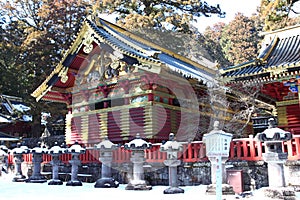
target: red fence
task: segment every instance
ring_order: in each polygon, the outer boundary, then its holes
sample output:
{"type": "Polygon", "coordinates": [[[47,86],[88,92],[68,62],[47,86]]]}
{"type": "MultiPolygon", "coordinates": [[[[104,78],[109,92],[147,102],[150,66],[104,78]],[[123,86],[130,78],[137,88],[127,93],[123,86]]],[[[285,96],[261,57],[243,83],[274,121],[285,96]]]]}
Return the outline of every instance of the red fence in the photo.
{"type": "MultiPolygon", "coordinates": [[[[255,141],[253,138],[243,138],[239,139],[235,139],[231,142],[230,149],[230,153],[229,160],[236,160],[257,161],[262,160],[262,153],[266,152],[263,143],[255,141]]],[[[195,142],[183,144],[184,149],[183,152],[178,153],[179,159],[185,162],[198,162],[207,161],[207,157],[205,155],[205,147],[201,141],[195,141],[195,142]]],[[[288,152],[288,160],[300,160],[300,137],[295,137],[290,141],[282,143],[284,152],[288,152]]],[[[161,144],[153,144],[153,147],[150,149],[145,151],[145,157],[146,161],[150,163],[161,162],[166,159],[166,153],[159,150],[161,144]]],[[[87,149],[86,153],[80,155],[80,159],[82,163],[100,163],[99,158],[100,154],[98,150],[94,149],[87,149]]],[[[122,147],[113,152],[113,162],[118,163],[130,162],[130,151],[126,150],[122,147]]],[[[67,163],[71,158],[71,154],[62,154],[60,158],[62,162],[67,163]]],[[[23,156],[24,162],[28,163],[32,163],[32,154],[27,154],[23,156]]],[[[51,155],[44,154],[43,157],[43,162],[47,163],[51,161],[51,155]]],[[[13,155],[9,154],[9,163],[13,164],[13,155]]]]}

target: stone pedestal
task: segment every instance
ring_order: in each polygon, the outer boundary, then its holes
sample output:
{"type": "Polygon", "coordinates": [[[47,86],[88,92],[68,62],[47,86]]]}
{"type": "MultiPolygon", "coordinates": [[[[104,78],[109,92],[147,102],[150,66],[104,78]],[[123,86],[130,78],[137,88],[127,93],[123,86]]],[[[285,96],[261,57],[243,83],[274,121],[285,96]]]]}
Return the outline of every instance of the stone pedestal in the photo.
{"type": "Polygon", "coordinates": [[[144,154],[144,150],[133,150],[131,154],[131,159],[130,159],[133,164],[133,179],[131,179],[125,189],[128,190],[148,190],[152,189],[152,187],[147,185],[145,180],[144,179],[144,172],[143,165],[145,161],[144,154]]]}
{"type": "Polygon", "coordinates": [[[264,153],[262,154],[264,161],[268,163],[268,173],[269,187],[284,187],[286,186],[285,182],[284,169],[284,163],[286,162],[287,158],[287,153],[281,153],[267,152],[269,153],[264,153]]]}
{"type": "MultiPolygon", "coordinates": [[[[218,166],[218,161],[216,157],[208,157],[209,160],[211,164],[211,180],[212,184],[216,184],[217,178],[216,174],[218,166]]],[[[228,159],[227,157],[225,158],[226,157],[221,157],[221,167],[220,169],[222,173],[221,181],[222,179],[222,184],[226,184],[226,177],[227,177],[226,173],[225,164],[228,159]]]]}
{"type": "Polygon", "coordinates": [[[74,153],[72,155],[72,160],[69,161],[69,163],[70,163],[72,167],[71,168],[71,180],[66,183],[66,186],[82,186],[82,182],[79,180],[78,179],[78,168],[81,164],[81,161],[79,159],[79,155],[80,154],[74,153]]]}
{"type": "Polygon", "coordinates": [[[111,151],[109,152],[106,151],[101,153],[101,157],[98,159],[100,160],[102,164],[101,173],[101,178],[97,180],[94,186],[96,188],[109,188],[114,187],[112,188],[117,188],[119,185],[118,181],[115,181],[111,176],[111,169],[112,157],[112,153],[111,151]]]}
{"type": "Polygon", "coordinates": [[[22,182],[26,180],[26,176],[23,175],[22,171],[22,167],[21,167],[23,160],[23,154],[16,154],[15,152],[14,157],[14,163],[16,172],[14,178],[13,177],[13,182],[22,182]]]}
{"type": "Polygon", "coordinates": [[[29,150],[27,146],[21,146],[21,143],[18,143],[16,148],[13,149],[12,152],[14,156],[14,160],[15,170],[15,176],[12,181],[15,182],[22,182],[26,180],[26,178],[22,173],[22,165],[21,167],[23,160],[23,154],[25,154],[29,152],[29,150]]]}
{"type": "Polygon", "coordinates": [[[170,133],[169,136],[169,141],[168,141],[160,147],[160,151],[168,153],[167,154],[167,158],[164,162],[165,165],[168,166],[169,170],[169,185],[170,187],[165,190],[164,189],[164,194],[169,194],[184,193],[184,190],[178,187],[177,178],[177,168],[181,163],[182,162],[178,160],[178,153],[179,151],[183,151],[183,147],[182,144],[176,141],[175,142],[175,137],[174,133],[170,133]]]}
{"type": "Polygon", "coordinates": [[[105,137],[103,141],[96,145],[95,148],[99,150],[100,151],[100,155],[99,159],[102,164],[101,173],[101,178],[97,180],[94,186],[96,188],[109,188],[113,187],[116,188],[119,186],[119,182],[114,180],[111,176],[111,165],[113,158],[113,151],[119,147],[108,139],[108,137],[105,137]]]}
{"type": "Polygon", "coordinates": [[[7,155],[7,153],[1,149],[0,150],[0,176],[2,175],[2,171],[4,164],[5,166],[5,162],[7,155]]]}
{"type": "Polygon", "coordinates": [[[169,188],[168,188],[164,190],[164,194],[169,194],[184,193],[184,191],[183,189],[178,187],[177,176],[177,167],[182,163],[178,160],[174,160],[168,159],[170,160],[165,160],[164,163],[169,169],[169,188]]]}
{"type": "Polygon", "coordinates": [[[66,183],[66,186],[82,186],[82,182],[79,180],[78,179],[78,169],[81,164],[81,162],[79,158],[79,155],[85,153],[86,150],[79,145],[78,142],[76,142],[69,148],[68,148],[66,152],[72,154],[72,159],[68,162],[70,163],[72,167],[71,168],[71,180],[66,183]]]}
{"type": "Polygon", "coordinates": [[[295,193],[294,188],[284,187],[265,187],[267,188],[263,188],[262,191],[265,197],[269,198],[267,199],[272,199],[276,200],[278,199],[291,200],[295,200],[299,199],[297,198],[295,193]]]}
{"type": "Polygon", "coordinates": [[[26,182],[31,183],[42,183],[47,182],[47,179],[43,176],[42,176],[40,172],[41,172],[41,164],[43,160],[42,155],[43,157],[43,153],[35,153],[34,151],[33,156],[33,160],[32,158],[33,166],[33,173],[31,177],[30,176],[28,180],[26,180],[26,182]]]}
{"type": "Polygon", "coordinates": [[[146,149],[150,149],[152,146],[152,144],[147,142],[141,138],[139,134],[137,134],[135,140],[134,138],[131,142],[124,144],[124,148],[128,150],[131,150],[131,159],[130,159],[133,164],[133,179],[129,180],[129,182],[125,189],[128,190],[148,190],[152,189],[152,187],[147,185],[146,181],[144,179],[144,171],[143,167],[145,160],[144,155],[145,157],[145,153],[144,150],[146,149]]]}
{"type": "Polygon", "coordinates": [[[49,153],[52,157],[51,166],[52,164],[52,181],[51,179],[48,183],[48,185],[62,185],[63,183],[59,178],[59,165],[61,161],[60,162],[59,157],[61,154],[66,152],[66,149],[62,148],[56,144],[58,143],[56,141],[55,144],[52,148],[51,147],[48,151],[48,155],[49,153]]]}
{"type": "Polygon", "coordinates": [[[220,190],[222,190],[222,194],[225,195],[234,195],[235,193],[232,186],[228,184],[227,183],[227,174],[225,166],[225,164],[228,159],[228,157],[221,157],[221,162],[219,162],[217,157],[208,157],[211,163],[211,182],[212,182],[207,188],[206,193],[211,195],[215,195],[217,187],[216,188],[217,182],[218,181],[220,181],[222,186],[221,186],[220,190]],[[221,177],[218,177],[217,174],[218,170],[220,170],[221,177]]]}
{"type": "Polygon", "coordinates": [[[62,185],[63,183],[59,178],[59,165],[60,161],[59,159],[59,155],[55,154],[53,156],[52,154],[52,159],[51,163],[52,167],[52,181],[51,179],[48,183],[48,185],[62,185]]]}

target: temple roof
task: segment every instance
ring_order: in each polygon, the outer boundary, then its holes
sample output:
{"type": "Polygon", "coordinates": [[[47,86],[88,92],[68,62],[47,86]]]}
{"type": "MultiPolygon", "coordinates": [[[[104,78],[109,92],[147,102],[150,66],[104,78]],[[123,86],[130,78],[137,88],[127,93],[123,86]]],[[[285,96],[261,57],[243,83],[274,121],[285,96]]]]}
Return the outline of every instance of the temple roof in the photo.
{"type": "Polygon", "coordinates": [[[95,19],[88,17],[84,22],[74,42],[66,52],[62,60],[47,78],[31,95],[36,98],[37,101],[41,99],[62,102],[66,102],[69,97],[68,94],[70,90],[74,85],[75,78],[79,68],[87,66],[90,61],[89,52],[96,48],[94,46],[107,47],[107,45],[113,54],[116,51],[122,54],[122,59],[132,64],[146,64],[160,68],[168,69],[179,73],[185,77],[193,78],[208,85],[215,83],[215,70],[211,68],[213,64],[207,67],[207,63],[200,64],[169,50],[163,48],[149,41],[143,39],[126,30],[107,21],[99,18],[95,19]]]}
{"type": "Polygon", "coordinates": [[[22,99],[23,98],[12,96],[4,95],[0,94],[0,124],[3,123],[14,123],[17,121],[29,122],[32,121],[32,117],[30,114],[30,112],[31,108],[25,105],[22,99]]]}
{"type": "Polygon", "coordinates": [[[226,80],[226,82],[247,81],[262,82],[273,82],[284,79],[287,80],[296,76],[298,76],[300,68],[300,25],[298,25],[267,33],[265,33],[263,44],[260,52],[257,57],[253,60],[246,62],[233,66],[231,66],[221,70],[221,73],[226,80]]]}

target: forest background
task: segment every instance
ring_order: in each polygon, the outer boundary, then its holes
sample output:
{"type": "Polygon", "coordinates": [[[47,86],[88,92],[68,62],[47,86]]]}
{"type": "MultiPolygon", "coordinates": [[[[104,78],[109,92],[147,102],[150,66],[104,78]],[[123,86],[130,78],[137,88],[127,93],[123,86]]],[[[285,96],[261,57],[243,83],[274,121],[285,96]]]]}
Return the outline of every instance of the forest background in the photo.
{"type": "MultiPolygon", "coordinates": [[[[300,17],[290,17],[291,13],[299,14],[300,10],[295,10],[294,6],[300,0],[262,0],[255,14],[249,17],[237,12],[235,18],[228,23],[217,23],[207,27],[201,34],[193,24],[197,19],[214,15],[222,17],[227,16],[219,5],[211,5],[201,0],[76,0],[11,0],[7,1],[3,0],[0,3],[0,60],[0,94],[16,96],[23,98],[24,102],[31,107],[34,118],[33,125],[40,124],[40,115],[42,111],[54,113],[58,116],[63,115],[67,112],[64,105],[40,101],[36,102],[30,95],[51,72],[61,59],[64,51],[68,49],[86,16],[90,14],[112,14],[116,16],[116,23],[129,30],[162,45],[167,48],[195,60],[204,58],[217,63],[222,67],[226,67],[244,62],[255,58],[259,50],[262,38],[261,33],[265,31],[271,31],[300,23],[300,17]],[[156,37],[159,33],[163,37],[156,37]],[[170,40],[170,34],[174,39],[170,40]]],[[[32,131],[31,136],[38,136],[41,132],[37,129],[32,131]]]]}

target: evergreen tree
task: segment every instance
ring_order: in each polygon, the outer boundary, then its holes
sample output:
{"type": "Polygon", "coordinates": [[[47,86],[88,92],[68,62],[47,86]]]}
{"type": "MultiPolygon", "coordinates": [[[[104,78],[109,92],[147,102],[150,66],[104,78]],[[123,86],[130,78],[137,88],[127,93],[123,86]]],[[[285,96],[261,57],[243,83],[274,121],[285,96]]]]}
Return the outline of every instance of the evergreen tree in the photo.
{"type": "Polygon", "coordinates": [[[224,29],[226,25],[227,24],[219,22],[221,23],[217,23],[210,27],[207,27],[204,32],[200,40],[200,42],[204,44],[204,46],[207,50],[210,55],[214,61],[218,62],[220,66],[227,66],[232,64],[226,59],[225,55],[222,50],[221,41],[223,29],[224,29]]]}
{"type": "Polygon", "coordinates": [[[231,63],[235,65],[254,59],[257,55],[259,48],[259,43],[261,39],[259,36],[259,31],[260,33],[259,27],[256,27],[255,17],[249,18],[238,12],[235,17],[224,29],[222,33],[221,40],[220,40],[223,53],[225,54],[225,58],[231,63]]]}
{"type": "Polygon", "coordinates": [[[264,22],[264,31],[270,31],[282,28],[296,24],[300,22],[299,18],[290,18],[289,15],[291,13],[296,13],[298,12],[293,9],[293,5],[300,0],[262,0],[261,3],[260,10],[259,8],[260,17],[264,22]]]}
{"type": "Polygon", "coordinates": [[[141,27],[155,27],[160,29],[166,26],[170,27],[174,30],[182,32],[189,32],[190,22],[195,19],[195,17],[203,16],[208,17],[214,14],[221,16],[224,16],[225,14],[218,5],[213,6],[208,4],[205,1],[199,0],[135,0],[105,0],[102,4],[97,1],[99,9],[110,13],[114,13],[118,14],[117,20],[120,25],[125,28],[130,29],[135,29],[141,27]]]}

